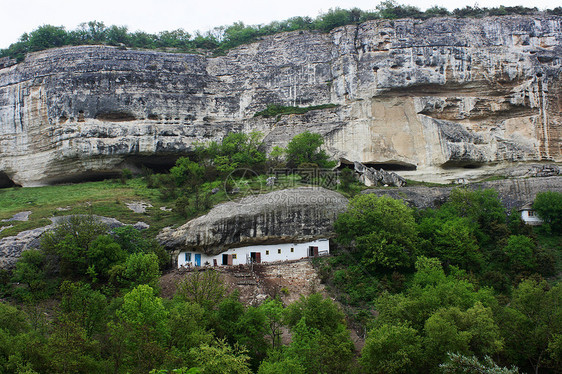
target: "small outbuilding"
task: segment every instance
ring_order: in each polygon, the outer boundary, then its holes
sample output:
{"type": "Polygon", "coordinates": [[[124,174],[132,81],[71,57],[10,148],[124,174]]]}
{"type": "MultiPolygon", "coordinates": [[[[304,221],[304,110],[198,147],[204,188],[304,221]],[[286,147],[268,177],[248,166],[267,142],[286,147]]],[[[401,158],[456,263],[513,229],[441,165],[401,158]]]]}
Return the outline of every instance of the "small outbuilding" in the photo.
{"type": "Polygon", "coordinates": [[[521,219],[526,223],[524,224],[533,225],[541,225],[543,222],[541,218],[537,215],[535,210],[533,210],[532,203],[527,203],[519,209],[519,210],[521,214],[521,219]]]}

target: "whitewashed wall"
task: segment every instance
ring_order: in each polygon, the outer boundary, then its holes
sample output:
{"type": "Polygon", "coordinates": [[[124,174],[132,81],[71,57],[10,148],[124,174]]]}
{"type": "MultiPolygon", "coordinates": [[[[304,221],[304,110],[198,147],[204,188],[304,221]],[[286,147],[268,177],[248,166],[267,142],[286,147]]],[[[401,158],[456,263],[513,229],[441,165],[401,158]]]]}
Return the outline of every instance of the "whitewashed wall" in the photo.
{"type": "Polygon", "coordinates": [[[521,217],[523,221],[527,224],[532,225],[539,225],[543,223],[543,221],[535,214],[537,213],[532,210],[522,210],[521,213],[521,217]]]}
{"type": "Polygon", "coordinates": [[[209,266],[213,266],[215,260],[220,267],[223,263],[223,255],[236,255],[232,260],[232,265],[247,264],[251,252],[257,252],[261,253],[261,263],[268,262],[292,260],[309,257],[309,247],[318,247],[318,255],[324,255],[329,254],[329,239],[319,239],[314,241],[303,243],[289,243],[265,245],[259,245],[242,247],[230,249],[218,255],[209,256],[200,252],[191,252],[185,251],[180,253],[178,257],[178,267],[186,266],[195,266],[195,259],[196,255],[201,255],[201,266],[205,266],[206,262],[209,266]]]}

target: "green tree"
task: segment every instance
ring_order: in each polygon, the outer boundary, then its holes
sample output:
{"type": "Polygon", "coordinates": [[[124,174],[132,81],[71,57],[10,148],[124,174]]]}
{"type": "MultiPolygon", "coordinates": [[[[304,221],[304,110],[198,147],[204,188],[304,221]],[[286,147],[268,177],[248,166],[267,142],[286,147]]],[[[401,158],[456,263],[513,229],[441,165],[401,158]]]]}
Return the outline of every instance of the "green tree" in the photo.
{"type": "Polygon", "coordinates": [[[421,236],[428,240],[423,244],[425,255],[432,257],[437,257],[446,265],[454,265],[459,266],[465,269],[478,270],[482,264],[483,260],[474,231],[474,227],[468,218],[464,217],[457,217],[453,216],[448,218],[428,217],[422,219],[419,226],[421,236]]]}
{"type": "Polygon", "coordinates": [[[199,347],[192,349],[191,353],[198,368],[200,368],[202,373],[207,374],[251,374],[252,372],[249,367],[249,357],[243,348],[236,347],[232,348],[224,340],[219,340],[213,345],[204,344],[199,347]]]}
{"type": "Polygon", "coordinates": [[[211,344],[214,336],[212,332],[209,328],[210,321],[208,312],[198,304],[194,303],[176,300],[170,310],[169,319],[171,342],[172,345],[181,352],[180,356],[186,361],[189,361],[189,351],[193,348],[197,347],[203,344],[211,344]]]}
{"type": "Polygon", "coordinates": [[[103,322],[106,317],[107,298],[99,291],[92,290],[89,284],[85,284],[78,282],[74,283],[69,281],[64,281],[60,288],[62,296],[60,307],[61,311],[64,315],[64,319],[75,322],[85,333],[86,338],[90,338],[94,333],[102,331],[103,322]]]}
{"type": "Polygon", "coordinates": [[[205,152],[213,161],[213,163],[217,170],[224,175],[228,175],[238,169],[242,169],[247,168],[256,171],[260,171],[264,167],[266,159],[265,153],[260,150],[261,142],[263,134],[259,132],[251,132],[250,134],[242,133],[236,133],[232,132],[225,136],[220,143],[211,142],[207,147],[205,152]]]}
{"type": "Polygon", "coordinates": [[[90,263],[88,253],[92,242],[99,236],[107,233],[107,226],[94,216],[79,216],[77,215],[61,220],[57,225],[54,230],[43,235],[41,242],[41,247],[47,255],[52,255],[59,261],[54,261],[54,265],[58,264],[61,275],[69,277],[83,277],[87,274],[90,263]]]}
{"type": "Polygon", "coordinates": [[[379,314],[377,319],[378,323],[399,324],[408,323],[418,331],[422,331],[426,321],[431,315],[441,308],[458,307],[462,312],[474,306],[479,301],[486,307],[496,308],[498,302],[489,288],[478,288],[466,280],[466,274],[453,267],[449,268],[450,274],[445,273],[438,259],[430,259],[423,257],[419,257],[416,263],[416,272],[410,286],[405,292],[398,294],[383,293],[376,301],[375,305],[379,314]]]}
{"type": "Polygon", "coordinates": [[[196,162],[192,161],[186,157],[180,157],[176,162],[175,166],[170,169],[171,174],[175,179],[178,186],[185,186],[189,188],[189,190],[193,192],[197,190],[199,186],[203,183],[205,174],[205,167],[196,162]]]}
{"type": "Polygon", "coordinates": [[[157,288],[160,274],[157,256],[153,253],[133,253],[128,256],[124,264],[114,265],[110,271],[110,277],[113,282],[120,286],[127,287],[133,287],[144,284],[157,288]]]}
{"type": "Polygon", "coordinates": [[[120,227],[119,227],[112,230],[116,242],[129,254],[142,252],[147,254],[152,253],[156,255],[158,259],[158,263],[161,270],[165,269],[166,267],[170,266],[170,254],[160,245],[156,239],[143,237],[142,232],[130,225],[125,225],[120,227]]]}
{"type": "Polygon", "coordinates": [[[370,373],[405,373],[416,372],[415,368],[419,367],[421,359],[423,355],[422,346],[422,339],[416,330],[410,327],[402,325],[395,325],[383,324],[371,330],[368,335],[361,353],[360,361],[363,368],[370,373]]]}
{"type": "Polygon", "coordinates": [[[12,281],[26,284],[31,294],[37,297],[40,297],[47,287],[45,265],[46,257],[42,250],[24,250],[16,263],[16,266],[13,272],[12,281]]]}
{"type": "Polygon", "coordinates": [[[509,264],[509,268],[512,272],[517,273],[534,269],[536,265],[535,263],[534,254],[536,246],[532,239],[523,235],[511,235],[508,239],[507,244],[504,248],[504,252],[508,258],[509,264]]]}
{"type": "Polygon", "coordinates": [[[305,318],[307,327],[316,329],[321,332],[327,333],[338,330],[340,324],[345,324],[345,320],[344,315],[330,298],[324,298],[320,293],[315,293],[308,296],[302,296],[299,300],[294,302],[287,307],[285,317],[286,322],[290,327],[294,327],[301,319],[305,318]]]}
{"type": "Polygon", "coordinates": [[[327,326],[320,326],[325,329],[321,332],[318,328],[311,326],[307,323],[307,317],[303,316],[291,329],[292,337],[292,342],[284,351],[284,359],[279,361],[286,362],[297,362],[305,369],[305,373],[311,374],[318,373],[341,373],[347,371],[351,363],[354,347],[349,335],[349,331],[345,327],[343,323],[338,323],[334,329],[329,322],[327,326]]]}
{"type": "Polygon", "coordinates": [[[43,351],[47,362],[48,371],[56,373],[83,373],[100,372],[104,371],[104,363],[101,359],[100,348],[98,341],[88,339],[85,332],[77,322],[69,320],[59,320],[55,325],[54,331],[48,338],[46,343],[43,347],[43,351]]]}
{"type": "Polygon", "coordinates": [[[284,358],[277,361],[297,361],[304,368],[306,373],[340,373],[345,371],[350,364],[353,354],[354,347],[345,324],[344,315],[332,300],[323,298],[320,294],[316,293],[307,297],[303,296],[296,302],[292,303],[286,310],[286,321],[291,329],[293,341],[284,353],[284,358]]]}
{"type": "Polygon", "coordinates": [[[266,356],[268,345],[265,336],[267,332],[266,321],[266,317],[262,309],[251,306],[246,309],[244,313],[239,319],[236,325],[236,339],[237,343],[246,348],[251,359],[250,362],[251,366],[254,370],[258,368],[260,363],[266,356]]]}
{"type": "Polygon", "coordinates": [[[464,312],[459,308],[455,306],[439,309],[426,320],[424,329],[425,333],[425,344],[426,358],[430,363],[431,367],[435,367],[444,361],[448,351],[470,355],[475,354],[479,356],[492,355],[501,350],[503,343],[498,327],[495,323],[490,309],[478,302],[464,312]]]}
{"type": "Polygon", "coordinates": [[[129,44],[129,37],[128,30],[126,26],[117,26],[113,25],[106,29],[106,37],[108,44],[116,46],[122,44],[124,45],[129,44]]]}
{"type": "Polygon", "coordinates": [[[281,342],[281,330],[283,323],[284,310],[283,305],[281,301],[277,299],[268,299],[258,307],[263,311],[263,313],[266,319],[267,330],[271,341],[271,345],[272,349],[280,348],[281,342]]]}
{"type": "Polygon", "coordinates": [[[319,134],[306,131],[294,136],[292,140],[288,143],[286,151],[287,157],[287,165],[291,168],[295,168],[304,163],[311,163],[323,168],[333,167],[334,163],[329,160],[329,156],[324,152],[326,151],[320,149],[324,142],[323,137],[319,134]]]}
{"type": "Polygon", "coordinates": [[[164,307],[162,299],[156,296],[153,288],[147,285],[139,285],[124,296],[123,304],[116,312],[117,321],[109,323],[109,329],[114,345],[114,359],[116,367],[120,367],[122,362],[136,372],[147,372],[151,369],[159,366],[164,360],[166,356],[165,348],[170,338],[168,319],[169,314],[164,307]],[[119,350],[123,356],[118,357],[119,350]],[[119,344],[123,344],[122,349],[119,344]]]}
{"type": "Polygon", "coordinates": [[[29,47],[30,51],[38,51],[50,48],[59,47],[64,46],[67,42],[67,33],[62,26],[58,27],[50,25],[43,25],[38,28],[29,34],[29,38],[27,43],[29,47]]]}
{"type": "Polygon", "coordinates": [[[553,345],[557,338],[562,332],[562,283],[549,288],[546,282],[529,279],[521,282],[515,290],[510,304],[504,308],[503,313],[499,319],[506,344],[506,351],[512,362],[517,364],[522,369],[531,369],[538,374],[540,367],[548,367],[557,360],[550,356],[549,345],[553,345]]]}
{"type": "Polygon", "coordinates": [[[378,197],[372,194],[357,195],[349,201],[348,210],[338,216],[334,226],[337,235],[337,241],[345,245],[349,245],[355,242],[357,248],[362,254],[364,264],[373,268],[392,269],[410,267],[414,262],[417,254],[418,244],[418,238],[417,225],[414,218],[413,210],[405,205],[402,201],[393,199],[387,196],[378,197]]]}
{"type": "Polygon", "coordinates": [[[99,277],[101,281],[106,281],[109,277],[109,270],[116,264],[123,263],[128,255],[126,253],[121,247],[110,235],[101,235],[92,241],[87,250],[88,268],[87,272],[93,280],[95,282],[99,277]]]}
{"type": "Polygon", "coordinates": [[[176,295],[180,299],[196,303],[208,310],[212,310],[218,306],[225,296],[226,292],[224,281],[220,273],[214,270],[206,270],[204,271],[192,272],[179,283],[177,288],[176,295]]]}
{"type": "Polygon", "coordinates": [[[538,193],[533,204],[533,209],[535,209],[541,219],[550,226],[553,232],[557,234],[562,234],[562,192],[547,191],[538,193]]]}
{"type": "Polygon", "coordinates": [[[301,365],[299,361],[293,358],[280,358],[276,361],[269,359],[262,361],[262,362],[257,373],[260,374],[284,374],[288,373],[295,374],[305,374],[305,368],[301,365]]]}
{"type": "Polygon", "coordinates": [[[508,231],[506,225],[506,213],[496,191],[492,189],[480,190],[471,190],[463,188],[457,188],[452,190],[448,202],[444,204],[440,210],[447,215],[467,218],[474,227],[474,232],[481,246],[489,243],[499,241],[507,235],[508,231]]]}

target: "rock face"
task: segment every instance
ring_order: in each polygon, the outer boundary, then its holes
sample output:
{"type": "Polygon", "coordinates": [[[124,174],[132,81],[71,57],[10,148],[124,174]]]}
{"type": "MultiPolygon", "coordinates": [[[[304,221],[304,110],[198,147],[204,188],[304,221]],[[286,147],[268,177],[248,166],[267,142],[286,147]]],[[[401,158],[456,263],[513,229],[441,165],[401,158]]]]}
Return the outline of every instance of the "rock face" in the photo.
{"type": "Polygon", "coordinates": [[[111,175],[126,167],[170,165],[178,155],[191,151],[194,141],[218,140],[230,131],[263,131],[266,147],[283,146],[296,134],[306,130],[324,134],[326,151],[337,159],[380,165],[388,171],[399,170],[402,176],[439,181],[478,177],[496,172],[512,162],[561,161],[561,91],[562,17],[551,16],[510,16],[479,19],[382,20],[338,28],[329,33],[298,31],[265,37],[258,42],[233,49],[225,56],[207,58],[202,56],[126,50],[100,46],[70,47],[34,53],[19,65],[9,61],[0,62],[0,187],[15,183],[27,186],[111,175]],[[335,103],[337,108],[267,119],[252,117],[269,104],[307,106],[335,103]]]}
{"type": "Polygon", "coordinates": [[[301,188],[276,191],[265,194],[246,197],[238,201],[226,202],[215,207],[207,214],[192,220],[177,229],[164,229],[157,238],[164,246],[178,250],[195,250],[209,254],[218,254],[229,248],[258,244],[290,242],[302,242],[331,236],[333,224],[338,214],[346,210],[348,200],[338,193],[321,188],[301,188]]]}
{"type": "MultiPolygon", "coordinates": [[[[533,202],[539,192],[549,191],[562,192],[562,176],[553,176],[541,178],[522,178],[493,181],[470,184],[465,187],[475,190],[482,189],[494,189],[499,193],[497,194],[508,211],[514,208],[517,209],[528,203],[533,202]]],[[[414,186],[413,187],[393,188],[381,188],[364,190],[362,193],[372,193],[378,196],[387,195],[396,199],[402,199],[410,205],[419,208],[435,208],[446,202],[451,192],[454,187],[436,187],[414,186]]]]}

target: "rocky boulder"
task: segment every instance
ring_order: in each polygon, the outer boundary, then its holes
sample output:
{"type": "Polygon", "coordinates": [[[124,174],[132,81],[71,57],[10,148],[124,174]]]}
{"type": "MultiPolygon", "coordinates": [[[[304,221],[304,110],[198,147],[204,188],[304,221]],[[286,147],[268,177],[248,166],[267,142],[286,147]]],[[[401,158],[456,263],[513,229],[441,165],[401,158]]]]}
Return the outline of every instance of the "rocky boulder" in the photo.
{"type": "Polygon", "coordinates": [[[182,250],[195,250],[209,254],[218,254],[229,248],[258,244],[290,242],[302,242],[331,236],[334,222],[338,214],[346,210],[348,200],[339,193],[317,187],[288,189],[248,197],[218,205],[205,215],[192,220],[177,229],[165,229],[158,236],[158,240],[169,249],[182,250]]]}
{"type": "Polygon", "coordinates": [[[393,172],[388,172],[382,169],[377,169],[372,167],[368,167],[359,162],[355,161],[354,164],[354,171],[359,175],[359,179],[367,186],[377,186],[380,184],[388,186],[402,187],[406,185],[406,180],[397,174],[393,172]]]}

